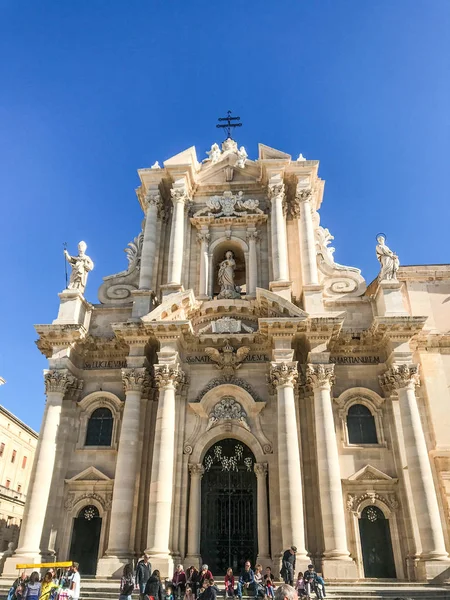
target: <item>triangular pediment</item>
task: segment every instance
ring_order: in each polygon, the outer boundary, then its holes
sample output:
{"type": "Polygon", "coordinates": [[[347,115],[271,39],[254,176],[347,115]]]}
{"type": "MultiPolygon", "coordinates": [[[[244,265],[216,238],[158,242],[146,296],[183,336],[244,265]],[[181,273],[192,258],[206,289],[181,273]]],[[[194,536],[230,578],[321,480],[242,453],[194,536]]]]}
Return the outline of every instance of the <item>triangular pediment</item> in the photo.
{"type": "Polygon", "coordinates": [[[208,186],[215,185],[222,186],[227,183],[236,184],[252,184],[260,182],[260,168],[257,162],[248,159],[243,167],[237,166],[237,156],[233,153],[228,153],[216,163],[212,164],[209,162],[203,163],[201,170],[197,176],[197,184],[201,186],[208,186]]]}
{"type": "Polygon", "coordinates": [[[369,481],[367,480],[375,481],[394,481],[394,479],[388,475],[384,473],[378,469],[370,465],[367,465],[361,469],[349,477],[348,476],[348,481],[369,481]]]}
{"type": "Polygon", "coordinates": [[[256,288],[256,301],[260,310],[259,311],[260,316],[269,317],[281,317],[279,318],[291,317],[305,319],[308,317],[308,313],[303,310],[278,294],[262,288],[256,288]]]}
{"type": "Polygon", "coordinates": [[[192,146],[164,161],[164,167],[174,167],[187,165],[191,165],[196,170],[198,170],[200,166],[198,162],[197,157],[195,146],[192,146]]]}
{"type": "Polygon", "coordinates": [[[73,477],[69,479],[66,479],[66,483],[71,483],[83,481],[112,481],[112,479],[100,471],[100,470],[93,466],[89,467],[73,477]]]}
{"type": "Polygon", "coordinates": [[[259,154],[259,160],[291,160],[291,155],[288,154],[276,149],[260,143],[258,144],[259,154]]]}

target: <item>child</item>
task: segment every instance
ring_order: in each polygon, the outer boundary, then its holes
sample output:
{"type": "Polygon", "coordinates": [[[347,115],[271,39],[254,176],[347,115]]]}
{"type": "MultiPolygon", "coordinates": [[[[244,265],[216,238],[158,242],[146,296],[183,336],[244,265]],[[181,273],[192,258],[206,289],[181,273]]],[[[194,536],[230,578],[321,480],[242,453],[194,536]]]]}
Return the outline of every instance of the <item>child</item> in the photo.
{"type": "Polygon", "coordinates": [[[296,583],[295,588],[297,591],[298,596],[301,598],[306,596],[305,581],[304,582],[303,572],[299,572],[298,574],[296,583]]]}
{"type": "Polygon", "coordinates": [[[266,567],[266,572],[264,576],[265,590],[266,595],[269,599],[274,600],[274,592],[275,586],[273,582],[273,576],[270,567],[266,567]]]}
{"type": "Polygon", "coordinates": [[[164,600],[174,600],[173,591],[172,587],[170,584],[166,586],[164,600]]]}
{"type": "Polygon", "coordinates": [[[225,597],[228,598],[234,598],[235,583],[235,579],[234,577],[232,568],[228,568],[225,577],[224,581],[225,587],[225,597]]]}
{"type": "Polygon", "coordinates": [[[186,590],[184,596],[184,600],[195,600],[195,596],[193,592],[192,587],[189,586],[191,585],[187,585],[186,590]]]}
{"type": "Polygon", "coordinates": [[[262,572],[262,565],[260,564],[256,564],[255,567],[254,574],[254,578],[256,589],[256,593],[257,597],[264,597],[265,595],[265,587],[262,572]]]}

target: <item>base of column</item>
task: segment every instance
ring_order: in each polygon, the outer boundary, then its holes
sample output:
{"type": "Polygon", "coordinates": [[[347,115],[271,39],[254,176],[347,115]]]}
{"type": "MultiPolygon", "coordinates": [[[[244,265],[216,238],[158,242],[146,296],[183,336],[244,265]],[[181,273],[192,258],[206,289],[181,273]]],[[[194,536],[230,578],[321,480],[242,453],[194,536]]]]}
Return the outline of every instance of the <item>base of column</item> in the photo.
{"type": "Polygon", "coordinates": [[[163,285],[160,288],[162,292],[162,297],[164,298],[172,294],[180,292],[184,292],[184,288],[181,284],[175,283],[171,283],[163,285]]]}
{"type": "Polygon", "coordinates": [[[270,566],[273,570],[272,563],[272,559],[268,554],[264,555],[259,555],[259,553],[256,560],[256,564],[260,563],[263,567],[263,571],[268,566],[270,566]]]}
{"type": "Polygon", "coordinates": [[[144,551],[149,555],[149,560],[152,566],[152,570],[156,569],[160,571],[161,575],[161,579],[168,577],[172,578],[175,567],[175,561],[173,556],[168,553],[156,552],[149,550],[144,551]]]}
{"type": "Polygon", "coordinates": [[[186,570],[190,565],[195,566],[198,570],[202,563],[202,559],[200,554],[187,554],[185,558],[184,559],[184,563],[186,570]]]}
{"type": "Polygon", "coordinates": [[[431,581],[436,584],[446,582],[450,577],[450,560],[447,556],[442,559],[438,559],[432,560],[433,559],[420,558],[417,564],[417,575],[419,580],[431,581]]]}
{"type": "Polygon", "coordinates": [[[269,283],[269,290],[274,293],[279,295],[289,301],[293,300],[292,299],[292,281],[273,281],[269,283]]]}
{"type": "Polygon", "coordinates": [[[323,576],[326,581],[331,580],[359,579],[357,564],[349,557],[344,557],[342,558],[322,558],[322,566],[323,576]]]}
{"type": "Polygon", "coordinates": [[[43,555],[39,552],[26,554],[27,553],[19,554],[14,554],[6,559],[2,572],[2,576],[14,576],[14,580],[17,576],[18,570],[16,567],[17,564],[37,564],[45,562],[49,562],[48,559],[48,555],[43,555]]]}
{"type": "Polygon", "coordinates": [[[130,554],[126,556],[105,556],[99,559],[96,572],[96,577],[120,577],[123,571],[123,567],[127,564],[131,562],[134,557],[130,554]]]}

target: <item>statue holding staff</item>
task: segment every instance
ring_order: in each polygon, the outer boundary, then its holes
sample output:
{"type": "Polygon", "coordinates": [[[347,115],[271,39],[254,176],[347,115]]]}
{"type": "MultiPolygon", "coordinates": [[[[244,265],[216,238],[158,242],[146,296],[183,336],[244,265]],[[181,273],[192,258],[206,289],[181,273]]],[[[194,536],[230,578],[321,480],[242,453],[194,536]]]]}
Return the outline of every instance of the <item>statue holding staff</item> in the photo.
{"type": "Polygon", "coordinates": [[[94,264],[91,258],[85,254],[87,247],[86,243],[84,241],[80,241],[78,245],[78,256],[72,256],[64,249],[65,258],[72,268],[69,282],[67,289],[71,290],[76,289],[84,292],[86,285],[88,272],[94,268],[94,264]]]}

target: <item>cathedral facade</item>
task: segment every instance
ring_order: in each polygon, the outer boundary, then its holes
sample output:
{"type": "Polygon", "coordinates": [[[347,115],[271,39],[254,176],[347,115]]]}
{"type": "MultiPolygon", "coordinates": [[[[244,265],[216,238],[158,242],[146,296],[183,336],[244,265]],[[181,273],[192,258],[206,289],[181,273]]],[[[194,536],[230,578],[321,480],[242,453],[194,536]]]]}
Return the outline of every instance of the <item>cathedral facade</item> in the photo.
{"type": "Polygon", "coordinates": [[[413,581],[449,577],[450,435],[450,265],[402,267],[382,235],[378,236],[379,277],[368,286],[358,269],[336,263],[329,230],[319,223],[325,182],[318,175],[319,161],[299,159],[260,143],[258,159],[253,161],[230,137],[220,147],[216,143],[201,163],[192,147],[162,163],[138,171],[141,183],[136,194],[145,217],[142,230],[127,248],[128,269],[104,278],[97,305],[87,302],[83,294],[92,264],[81,242],[77,256],[66,255],[72,269],[70,284],[60,295],[60,311],[52,324],[37,325],[38,347],[49,360],[45,378],[47,401],[18,548],[5,565],[5,573],[15,572],[15,564],[53,559],[79,561],[82,574],[117,577],[124,564],[146,551],[153,566],[168,576],[176,563],[208,564],[214,575],[222,575],[228,566],[238,570],[246,559],[279,569],[282,550],[296,545],[298,569],[304,570],[310,561],[329,579],[392,578],[413,581]]]}

